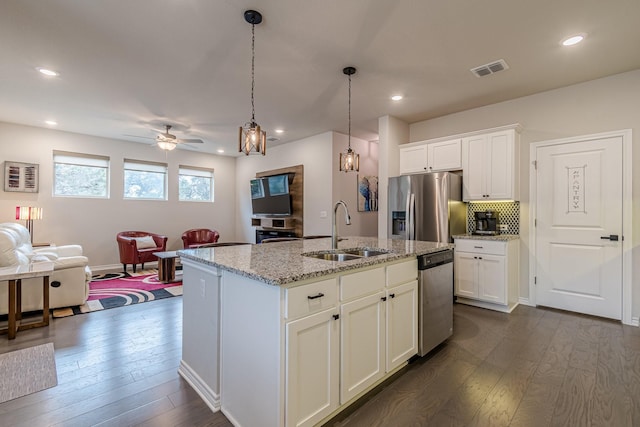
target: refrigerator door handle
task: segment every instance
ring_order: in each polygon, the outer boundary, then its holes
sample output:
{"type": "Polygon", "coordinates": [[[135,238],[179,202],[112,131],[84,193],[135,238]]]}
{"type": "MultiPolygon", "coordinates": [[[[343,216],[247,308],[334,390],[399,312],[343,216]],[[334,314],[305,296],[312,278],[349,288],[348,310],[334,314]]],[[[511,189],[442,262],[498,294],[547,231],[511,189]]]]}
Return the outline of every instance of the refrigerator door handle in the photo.
{"type": "Polygon", "coordinates": [[[411,192],[408,202],[409,206],[407,211],[409,227],[408,240],[415,240],[416,235],[415,224],[415,195],[411,192]]]}

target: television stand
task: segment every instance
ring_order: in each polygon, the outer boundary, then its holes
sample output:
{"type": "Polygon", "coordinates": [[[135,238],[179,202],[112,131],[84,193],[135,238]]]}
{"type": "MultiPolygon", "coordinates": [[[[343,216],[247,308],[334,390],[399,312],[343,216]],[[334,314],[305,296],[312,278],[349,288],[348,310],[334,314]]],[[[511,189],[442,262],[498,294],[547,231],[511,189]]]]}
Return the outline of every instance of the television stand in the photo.
{"type": "Polygon", "coordinates": [[[256,229],[256,243],[261,243],[261,241],[268,238],[289,237],[296,237],[294,229],[286,230],[264,229],[256,229]]]}

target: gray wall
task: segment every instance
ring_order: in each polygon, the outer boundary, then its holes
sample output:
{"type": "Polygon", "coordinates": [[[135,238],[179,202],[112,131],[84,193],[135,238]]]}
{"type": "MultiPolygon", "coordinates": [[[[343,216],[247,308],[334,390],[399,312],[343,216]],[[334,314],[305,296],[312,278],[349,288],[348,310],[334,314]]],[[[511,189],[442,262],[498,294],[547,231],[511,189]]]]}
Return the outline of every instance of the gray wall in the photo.
{"type": "Polygon", "coordinates": [[[39,193],[0,192],[0,222],[15,222],[15,207],[19,205],[43,207],[43,220],[34,221],[35,242],[50,242],[58,245],[71,244],[81,244],[92,268],[98,270],[105,266],[119,265],[116,235],[119,231],[140,230],[163,234],[168,237],[168,249],[182,248],[181,233],[187,229],[203,227],[217,229],[221,235],[221,241],[235,241],[235,158],[218,156],[182,149],[165,152],[152,145],[128,142],[21,125],[0,123],[0,160],[39,164],[39,193]],[[110,199],[63,198],[52,196],[53,174],[53,150],[101,155],[110,157],[110,199]],[[168,201],[155,201],[123,200],[123,158],[153,161],[167,163],[169,168],[168,201]],[[178,202],[178,165],[205,167],[214,169],[214,203],[178,202]]]}
{"type": "MultiPolygon", "coordinates": [[[[521,189],[521,268],[520,295],[527,298],[529,294],[528,273],[529,241],[529,145],[534,142],[631,128],[636,139],[640,133],[640,110],[639,106],[640,82],[640,70],[629,72],[492,105],[417,123],[410,124],[410,142],[479,130],[514,123],[522,124],[520,169],[521,189]]],[[[637,318],[640,314],[640,254],[638,246],[640,239],[640,215],[634,214],[633,223],[633,295],[632,317],[637,318]]],[[[640,207],[640,169],[633,170],[633,206],[637,212],[640,207]]],[[[640,164],[640,144],[634,143],[633,164],[640,164]]]]}

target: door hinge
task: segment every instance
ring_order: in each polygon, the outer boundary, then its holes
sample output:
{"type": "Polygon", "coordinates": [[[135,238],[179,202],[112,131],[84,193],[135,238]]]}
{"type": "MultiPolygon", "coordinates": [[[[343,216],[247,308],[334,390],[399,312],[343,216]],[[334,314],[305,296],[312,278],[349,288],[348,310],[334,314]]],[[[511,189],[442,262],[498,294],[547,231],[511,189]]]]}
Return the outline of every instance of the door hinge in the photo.
{"type": "Polygon", "coordinates": [[[538,170],[537,169],[537,160],[533,160],[535,161],[532,161],[532,163],[534,167],[534,169],[538,170]]]}
{"type": "Polygon", "coordinates": [[[537,276],[534,276],[534,285],[537,285],[537,276]]]}
{"type": "Polygon", "coordinates": [[[534,227],[537,227],[537,219],[534,219],[534,227]]]}

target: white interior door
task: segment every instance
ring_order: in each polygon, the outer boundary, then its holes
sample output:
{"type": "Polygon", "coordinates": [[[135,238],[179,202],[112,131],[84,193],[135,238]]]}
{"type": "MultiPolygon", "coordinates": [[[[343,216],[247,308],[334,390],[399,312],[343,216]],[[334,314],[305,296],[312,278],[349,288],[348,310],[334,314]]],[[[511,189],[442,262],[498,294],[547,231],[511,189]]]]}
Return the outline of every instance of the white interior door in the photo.
{"type": "Polygon", "coordinates": [[[539,147],[536,151],[537,168],[536,217],[536,304],[616,319],[622,319],[622,266],[623,150],[622,137],[612,137],[539,147]]]}

